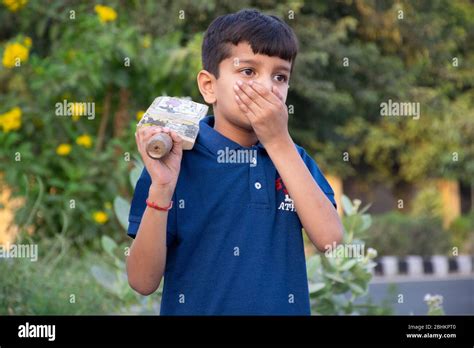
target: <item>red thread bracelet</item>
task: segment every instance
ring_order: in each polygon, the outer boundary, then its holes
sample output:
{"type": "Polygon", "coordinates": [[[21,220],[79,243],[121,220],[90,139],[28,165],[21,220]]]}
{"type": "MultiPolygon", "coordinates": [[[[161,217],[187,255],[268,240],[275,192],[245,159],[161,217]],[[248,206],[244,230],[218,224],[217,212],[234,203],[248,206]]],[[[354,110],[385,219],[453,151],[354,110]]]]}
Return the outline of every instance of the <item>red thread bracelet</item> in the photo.
{"type": "Polygon", "coordinates": [[[150,202],[147,198],[146,200],[146,204],[147,206],[160,211],[168,211],[172,208],[173,202],[174,201],[170,201],[170,205],[169,203],[168,207],[161,207],[154,203],[155,202],[150,202]]]}

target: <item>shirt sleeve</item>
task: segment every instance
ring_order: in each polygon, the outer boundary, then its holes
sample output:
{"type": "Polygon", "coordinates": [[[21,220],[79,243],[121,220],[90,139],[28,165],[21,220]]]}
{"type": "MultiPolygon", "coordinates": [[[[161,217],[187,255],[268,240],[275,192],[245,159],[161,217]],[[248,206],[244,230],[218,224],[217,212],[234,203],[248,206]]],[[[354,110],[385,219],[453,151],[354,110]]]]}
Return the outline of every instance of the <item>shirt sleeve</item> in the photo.
{"type": "Polygon", "coordinates": [[[318,184],[321,189],[336,209],[337,209],[337,204],[335,198],[334,192],[332,188],[327,180],[312,157],[308,155],[304,149],[300,148],[300,153],[303,160],[313,177],[318,184]]]}
{"type": "MultiPolygon", "coordinates": [[[[127,233],[131,238],[135,238],[139,228],[142,217],[146,208],[146,200],[148,197],[149,188],[151,184],[151,179],[145,167],[138,180],[135,188],[128,218],[129,222],[127,233]]],[[[176,235],[176,217],[175,198],[175,194],[173,194],[173,208],[168,212],[167,231],[167,246],[169,247],[175,239],[176,235]]]]}

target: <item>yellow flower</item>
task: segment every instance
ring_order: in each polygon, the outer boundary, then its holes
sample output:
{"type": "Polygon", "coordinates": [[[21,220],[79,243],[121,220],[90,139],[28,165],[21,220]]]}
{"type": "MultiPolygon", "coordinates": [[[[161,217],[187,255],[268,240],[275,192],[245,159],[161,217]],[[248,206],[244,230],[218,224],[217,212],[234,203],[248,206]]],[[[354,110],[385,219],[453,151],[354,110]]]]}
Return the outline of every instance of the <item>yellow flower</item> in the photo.
{"type": "Polygon", "coordinates": [[[20,108],[19,107],[15,107],[9,111],[5,113],[0,115],[0,127],[3,128],[3,132],[7,133],[8,132],[19,129],[21,126],[21,120],[22,112],[20,108]]]}
{"type": "Polygon", "coordinates": [[[108,220],[108,215],[103,211],[97,211],[93,213],[93,218],[95,222],[99,224],[103,224],[107,222],[108,220]]]}
{"type": "Polygon", "coordinates": [[[3,2],[4,6],[8,8],[10,11],[15,12],[25,6],[27,2],[27,0],[3,0],[3,2]]]}
{"type": "Polygon", "coordinates": [[[76,50],[72,49],[70,49],[66,52],[66,56],[65,60],[68,62],[69,62],[73,61],[76,58],[77,54],[76,50]]]}
{"type": "Polygon", "coordinates": [[[28,48],[19,43],[11,43],[6,45],[3,56],[2,63],[6,68],[12,68],[16,66],[17,61],[18,59],[20,63],[28,60],[29,52],[28,48]]]}
{"type": "Polygon", "coordinates": [[[117,17],[117,13],[116,12],[113,8],[106,6],[101,5],[97,5],[93,8],[98,15],[101,22],[103,23],[111,21],[115,21],[117,17]]]}
{"type": "Polygon", "coordinates": [[[23,42],[26,47],[30,48],[32,44],[32,39],[30,37],[26,37],[24,40],[24,42],[23,42]]]}
{"type": "Polygon", "coordinates": [[[65,156],[69,154],[71,151],[71,145],[67,144],[61,144],[57,147],[56,152],[57,154],[61,156],[65,156]]]}
{"type": "Polygon", "coordinates": [[[152,42],[151,43],[151,39],[150,35],[147,35],[143,37],[142,41],[142,45],[144,48],[148,48],[150,47],[152,42]]]}
{"type": "Polygon", "coordinates": [[[73,121],[78,121],[80,117],[80,116],[85,114],[85,108],[83,103],[73,103],[72,108],[72,117],[73,121]]]}
{"type": "Polygon", "coordinates": [[[141,120],[141,119],[143,116],[145,112],[146,111],[141,110],[136,113],[136,118],[138,121],[141,120]]]}
{"type": "Polygon", "coordinates": [[[92,145],[92,139],[89,135],[85,134],[80,136],[76,139],[76,142],[77,144],[86,148],[90,148],[92,145]]]}

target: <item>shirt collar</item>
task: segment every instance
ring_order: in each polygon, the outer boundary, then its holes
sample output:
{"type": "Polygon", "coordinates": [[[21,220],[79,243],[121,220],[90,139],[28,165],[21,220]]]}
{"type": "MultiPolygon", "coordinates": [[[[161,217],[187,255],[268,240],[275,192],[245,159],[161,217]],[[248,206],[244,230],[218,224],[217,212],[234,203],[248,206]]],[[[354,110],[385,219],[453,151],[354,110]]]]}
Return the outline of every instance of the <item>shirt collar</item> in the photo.
{"type": "Polygon", "coordinates": [[[200,121],[199,128],[199,133],[196,142],[199,143],[208,149],[213,153],[217,155],[218,151],[226,148],[226,146],[229,150],[244,149],[250,149],[254,147],[260,150],[265,150],[263,145],[258,141],[254,146],[250,147],[246,147],[242,146],[221,134],[213,128],[215,119],[213,115],[209,115],[204,118],[200,121]]]}

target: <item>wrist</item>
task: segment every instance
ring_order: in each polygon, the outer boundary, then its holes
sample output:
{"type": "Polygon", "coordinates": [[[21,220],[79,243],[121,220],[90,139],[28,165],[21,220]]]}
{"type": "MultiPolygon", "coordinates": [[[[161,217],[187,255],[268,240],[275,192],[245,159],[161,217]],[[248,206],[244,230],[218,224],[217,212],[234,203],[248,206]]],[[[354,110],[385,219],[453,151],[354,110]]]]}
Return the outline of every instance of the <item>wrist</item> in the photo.
{"type": "Polygon", "coordinates": [[[169,185],[156,185],[152,184],[149,189],[148,200],[160,206],[167,206],[170,202],[172,199],[174,191],[174,187],[170,187],[169,185]]]}
{"type": "Polygon", "coordinates": [[[288,132],[287,135],[283,136],[284,137],[279,137],[272,142],[268,142],[270,143],[264,145],[267,152],[272,153],[280,153],[289,149],[292,149],[294,146],[294,142],[288,132]]]}

